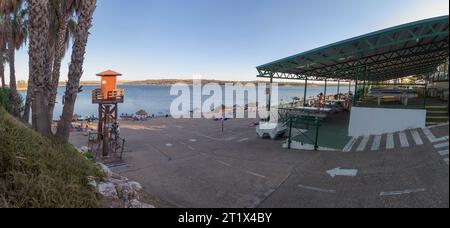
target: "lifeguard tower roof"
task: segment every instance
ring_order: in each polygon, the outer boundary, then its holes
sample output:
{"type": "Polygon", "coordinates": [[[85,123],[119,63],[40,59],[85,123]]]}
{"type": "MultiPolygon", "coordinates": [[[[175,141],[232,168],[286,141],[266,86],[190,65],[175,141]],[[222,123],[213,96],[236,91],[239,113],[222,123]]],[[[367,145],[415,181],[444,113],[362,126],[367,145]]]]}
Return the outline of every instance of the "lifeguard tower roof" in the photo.
{"type": "Polygon", "coordinates": [[[103,77],[106,76],[122,76],[122,74],[111,70],[108,70],[97,74],[97,76],[103,77]]]}

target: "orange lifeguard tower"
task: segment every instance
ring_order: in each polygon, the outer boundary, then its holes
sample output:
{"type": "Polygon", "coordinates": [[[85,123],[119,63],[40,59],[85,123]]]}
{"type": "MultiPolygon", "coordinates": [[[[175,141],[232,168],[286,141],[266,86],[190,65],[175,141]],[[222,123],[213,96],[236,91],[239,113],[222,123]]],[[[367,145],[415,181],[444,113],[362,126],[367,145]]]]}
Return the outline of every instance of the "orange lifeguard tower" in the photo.
{"type": "MultiPolygon", "coordinates": [[[[113,137],[111,129],[113,123],[116,123],[118,119],[118,104],[124,102],[124,89],[117,89],[117,77],[123,75],[117,72],[110,70],[97,74],[97,76],[101,77],[101,88],[92,91],[92,100],[93,104],[99,104],[99,116],[97,141],[102,144],[102,153],[103,157],[109,156],[110,151],[113,137]]],[[[123,142],[124,145],[124,139],[123,142]]]]}

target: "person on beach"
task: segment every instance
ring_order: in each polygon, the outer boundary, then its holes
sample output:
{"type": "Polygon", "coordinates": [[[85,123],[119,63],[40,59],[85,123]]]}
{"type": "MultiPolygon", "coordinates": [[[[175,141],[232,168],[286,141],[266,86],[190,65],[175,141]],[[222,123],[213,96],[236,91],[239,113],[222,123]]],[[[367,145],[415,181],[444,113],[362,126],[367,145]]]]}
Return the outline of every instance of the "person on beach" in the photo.
{"type": "Polygon", "coordinates": [[[352,102],[353,98],[353,95],[351,91],[349,91],[348,95],[345,99],[344,109],[345,111],[349,111],[350,110],[350,106],[352,102]]]}
{"type": "Polygon", "coordinates": [[[324,106],[324,94],[322,93],[320,93],[319,98],[318,104],[317,106],[319,112],[324,106]]]}
{"type": "Polygon", "coordinates": [[[111,129],[111,133],[116,140],[120,135],[120,126],[118,122],[114,122],[112,125],[111,129]]]}

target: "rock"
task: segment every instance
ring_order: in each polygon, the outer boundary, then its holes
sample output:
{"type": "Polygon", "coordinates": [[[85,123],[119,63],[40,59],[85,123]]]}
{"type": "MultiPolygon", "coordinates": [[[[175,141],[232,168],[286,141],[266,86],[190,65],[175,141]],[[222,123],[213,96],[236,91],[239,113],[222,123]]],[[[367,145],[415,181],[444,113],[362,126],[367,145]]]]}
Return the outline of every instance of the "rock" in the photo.
{"type": "Polygon", "coordinates": [[[131,201],[129,200],[139,199],[139,197],[137,191],[135,191],[131,185],[131,184],[125,182],[125,183],[120,184],[116,185],[116,189],[118,193],[119,198],[124,200],[126,202],[131,201]]]}
{"type": "Polygon", "coordinates": [[[138,192],[143,190],[143,188],[140,183],[133,181],[129,182],[128,182],[133,189],[134,190],[138,192]]]}
{"type": "Polygon", "coordinates": [[[118,179],[110,177],[110,178],[105,179],[107,180],[107,181],[112,183],[116,185],[116,186],[125,184],[126,183],[128,182],[126,180],[118,179]]]}
{"type": "Polygon", "coordinates": [[[88,185],[95,189],[97,188],[97,183],[94,177],[90,176],[88,178],[87,176],[88,184],[88,185]]]}
{"type": "Polygon", "coordinates": [[[89,152],[89,148],[85,146],[84,146],[82,147],[81,147],[77,149],[79,153],[84,154],[88,153],[89,152]]]}
{"type": "Polygon", "coordinates": [[[105,165],[101,163],[97,163],[97,166],[98,164],[100,168],[102,172],[103,172],[105,176],[109,178],[110,177],[114,174],[113,173],[110,168],[105,165]]]}
{"type": "Polygon", "coordinates": [[[147,204],[139,201],[135,199],[133,200],[132,200],[128,203],[127,208],[138,208],[142,209],[147,208],[156,208],[153,205],[147,204]]]}
{"type": "Polygon", "coordinates": [[[118,194],[116,188],[116,187],[113,183],[109,182],[102,182],[97,185],[97,191],[102,195],[106,197],[114,198],[116,199],[118,198],[118,194]]]}
{"type": "Polygon", "coordinates": [[[111,178],[118,180],[124,181],[128,181],[129,179],[118,174],[114,173],[112,173],[111,178]]]}

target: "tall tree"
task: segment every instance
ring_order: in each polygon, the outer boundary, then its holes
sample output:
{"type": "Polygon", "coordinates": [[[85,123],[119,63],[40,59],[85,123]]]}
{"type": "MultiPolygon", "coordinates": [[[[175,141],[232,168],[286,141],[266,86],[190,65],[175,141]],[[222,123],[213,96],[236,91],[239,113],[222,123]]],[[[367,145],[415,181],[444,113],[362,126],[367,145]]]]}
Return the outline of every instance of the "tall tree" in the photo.
{"type": "MultiPolygon", "coordinates": [[[[49,88],[49,97],[48,112],[50,123],[53,121],[53,114],[56,101],[57,91],[59,82],[61,65],[62,60],[69,46],[70,37],[72,39],[76,23],[73,16],[76,9],[79,4],[80,0],[49,0],[49,20],[50,24],[49,35],[49,43],[48,50],[50,58],[48,60],[46,69],[46,73],[50,74],[51,82],[49,88]]],[[[33,79],[33,75],[30,75],[24,111],[23,119],[24,123],[29,121],[30,112],[32,100],[34,100],[33,93],[34,89],[33,79]]],[[[36,113],[33,113],[33,126],[36,126],[36,113]]]]}
{"type": "Polygon", "coordinates": [[[74,108],[77,96],[79,90],[80,80],[83,73],[83,66],[87,43],[88,41],[89,31],[92,26],[92,21],[97,1],[95,0],[85,0],[80,2],[80,6],[77,12],[78,18],[77,27],[74,36],[74,42],[72,50],[72,54],[65,94],[64,95],[64,105],[62,117],[55,136],[66,141],[69,137],[71,123],[74,111],[74,108]]]}
{"type": "Polygon", "coordinates": [[[26,17],[27,13],[23,6],[24,0],[0,0],[0,12],[3,16],[6,33],[7,53],[10,72],[10,80],[11,98],[13,110],[13,116],[19,117],[20,113],[20,109],[19,98],[17,91],[16,79],[15,74],[15,51],[20,48],[26,42],[27,34],[26,21],[26,17]]]}
{"type": "Polygon", "coordinates": [[[6,47],[6,42],[4,38],[4,34],[5,35],[1,25],[2,24],[1,19],[1,15],[0,18],[0,76],[2,89],[6,87],[5,78],[5,68],[4,68],[6,60],[4,56],[5,55],[6,47]]]}
{"type": "Polygon", "coordinates": [[[53,121],[53,117],[54,109],[56,101],[57,93],[60,77],[61,64],[66,52],[68,48],[70,38],[73,37],[73,33],[77,23],[73,20],[71,18],[75,11],[80,5],[81,0],[56,0],[58,3],[56,7],[56,16],[58,24],[57,28],[56,39],[54,50],[54,55],[51,86],[49,101],[49,108],[48,113],[50,121],[53,121]]]}
{"type": "Polygon", "coordinates": [[[49,0],[28,0],[28,5],[30,25],[29,30],[30,37],[29,52],[29,67],[30,75],[33,75],[33,95],[34,99],[32,103],[33,109],[33,114],[36,114],[36,129],[42,136],[49,136],[51,132],[50,124],[48,118],[48,92],[50,75],[47,71],[49,58],[49,31],[50,27],[49,22],[49,0]]]}

